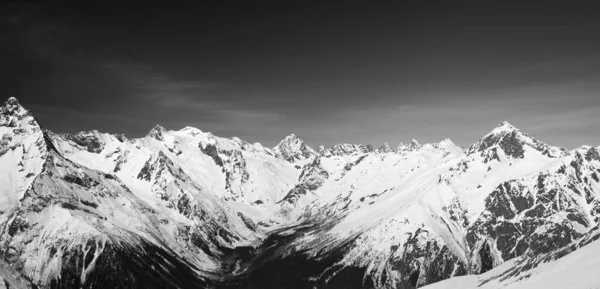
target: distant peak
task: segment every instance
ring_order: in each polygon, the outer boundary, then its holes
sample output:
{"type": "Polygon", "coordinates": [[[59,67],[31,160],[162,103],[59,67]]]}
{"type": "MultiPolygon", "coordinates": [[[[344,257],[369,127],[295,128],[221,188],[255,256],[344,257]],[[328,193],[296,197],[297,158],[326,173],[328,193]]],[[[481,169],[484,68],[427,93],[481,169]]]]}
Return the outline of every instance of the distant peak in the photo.
{"type": "Polygon", "coordinates": [[[294,134],[292,133],[279,142],[279,144],[274,147],[273,150],[276,154],[281,156],[285,159],[292,162],[297,159],[302,158],[308,158],[317,154],[314,150],[305,144],[303,140],[299,138],[294,134]]]}
{"type": "Polygon", "coordinates": [[[20,104],[17,98],[13,97],[9,97],[6,101],[3,107],[7,110],[11,112],[16,111],[23,109],[23,108],[20,104]]]}
{"type": "Polygon", "coordinates": [[[14,97],[9,97],[6,101],[3,106],[0,107],[0,125],[5,126],[5,125],[12,126],[16,126],[16,122],[25,118],[26,117],[31,116],[28,111],[21,106],[18,100],[14,97]]]}
{"type": "Polygon", "coordinates": [[[502,121],[494,130],[493,129],[491,133],[496,133],[505,131],[507,132],[518,131],[519,129],[515,127],[508,122],[506,121],[502,121]]]}
{"type": "Polygon", "coordinates": [[[494,147],[498,147],[504,151],[506,155],[515,158],[524,158],[524,148],[527,146],[539,151],[544,155],[550,157],[556,157],[562,155],[563,153],[561,149],[556,147],[552,147],[538,140],[523,132],[506,121],[503,121],[495,128],[478,142],[472,145],[468,151],[468,155],[479,151],[483,155],[486,150],[494,147]]]}
{"type": "Polygon", "coordinates": [[[155,125],[157,126],[153,127],[151,131],[163,131],[163,132],[167,130],[163,127],[159,125],[155,125]]]}
{"type": "Polygon", "coordinates": [[[158,140],[163,140],[163,135],[166,130],[165,128],[159,125],[156,125],[155,127],[151,129],[147,136],[152,137],[158,140]]]}
{"type": "Polygon", "coordinates": [[[352,144],[346,143],[337,144],[326,150],[323,155],[329,156],[333,155],[338,156],[350,155],[359,154],[363,154],[368,153],[373,151],[373,145],[352,144]]]}
{"type": "Polygon", "coordinates": [[[451,139],[447,138],[443,140],[438,143],[438,146],[441,147],[456,146],[451,139]]]}
{"type": "Polygon", "coordinates": [[[293,133],[287,136],[282,140],[281,139],[280,143],[277,145],[280,146],[284,144],[294,143],[303,144],[304,142],[303,140],[299,138],[293,133]]]}
{"type": "Polygon", "coordinates": [[[438,148],[443,149],[449,152],[451,152],[457,154],[457,155],[462,153],[463,151],[462,149],[455,144],[454,143],[451,139],[447,138],[438,143],[437,146],[438,148]]]}
{"type": "Polygon", "coordinates": [[[376,151],[380,152],[392,152],[393,150],[387,142],[384,142],[382,146],[376,151]]]}
{"type": "Polygon", "coordinates": [[[409,148],[412,149],[417,149],[421,147],[421,145],[416,139],[412,139],[412,140],[409,145],[409,148]]]}
{"type": "Polygon", "coordinates": [[[510,127],[514,127],[507,121],[503,121],[497,126],[500,127],[505,126],[510,127]]]}
{"type": "MultiPolygon", "coordinates": [[[[31,133],[43,131],[39,124],[30,112],[21,106],[18,100],[14,97],[9,97],[5,102],[3,106],[0,106],[0,127],[6,127],[14,129],[13,133],[20,133],[22,132],[31,133]]],[[[2,147],[2,141],[0,141],[0,147],[2,147]]]]}
{"type": "Polygon", "coordinates": [[[285,137],[282,141],[298,140],[303,141],[297,137],[294,133],[291,133],[291,134],[285,137]]]}
{"type": "Polygon", "coordinates": [[[502,122],[496,127],[500,128],[517,129],[517,128],[512,125],[507,121],[504,121],[502,122]]]}
{"type": "Polygon", "coordinates": [[[186,132],[196,135],[194,134],[199,134],[203,132],[199,129],[191,126],[187,126],[183,128],[178,131],[185,132],[186,132]]]}
{"type": "Polygon", "coordinates": [[[19,105],[19,102],[17,98],[13,96],[14,97],[9,97],[6,102],[8,104],[15,105],[19,105]]]}
{"type": "Polygon", "coordinates": [[[403,142],[399,142],[401,143],[397,146],[396,150],[399,151],[403,151],[407,149],[407,144],[406,146],[403,142]]]}

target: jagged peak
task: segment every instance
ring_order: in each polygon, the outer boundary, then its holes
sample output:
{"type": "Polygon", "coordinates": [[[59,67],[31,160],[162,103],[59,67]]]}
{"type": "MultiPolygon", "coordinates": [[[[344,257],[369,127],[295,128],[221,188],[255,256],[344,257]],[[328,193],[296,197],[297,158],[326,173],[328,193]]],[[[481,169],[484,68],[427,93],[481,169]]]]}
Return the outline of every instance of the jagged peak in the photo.
{"type": "Polygon", "coordinates": [[[377,152],[382,152],[386,153],[389,152],[393,152],[393,150],[387,142],[385,142],[380,146],[381,147],[377,149],[377,152]]]}
{"type": "Polygon", "coordinates": [[[318,151],[320,155],[326,151],[326,149],[324,145],[320,145],[318,148],[318,151]]]}
{"type": "Polygon", "coordinates": [[[276,154],[291,162],[298,159],[302,158],[306,159],[317,154],[312,148],[306,145],[304,141],[292,133],[279,142],[273,149],[276,154]]]}
{"type": "Polygon", "coordinates": [[[358,154],[368,153],[373,151],[372,145],[355,144],[345,143],[340,144],[336,144],[330,148],[326,149],[320,154],[324,156],[332,156],[330,155],[340,156],[358,154]]]}
{"type": "Polygon", "coordinates": [[[14,105],[20,105],[18,99],[16,97],[12,96],[8,98],[5,104],[6,106],[7,104],[14,105]]]}
{"type": "Polygon", "coordinates": [[[4,105],[0,107],[0,126],[10,127],[15,128],[26,129],[24,130],[32,129],[36,131],[41,130],[40,126],[36,119],[31,115],[29,111],[24,108],[15,97],[10,97],[5,101],[4,105]]]}
{"type": "Polygon", "coordinates": [[[296,135],[293,133],[290,134],[280,141],[278,145],[289,143],[304,143],[304,141],[296,135]]]}
{"type": "Polygon", "coordinates": [[[289,146],[294,144],[299,146],[304,144],[304,141],[296,136],[294,133],[291,134],[287,136],[278,143],[279,144],[275,146],[274,149],[279,148],[281,148],[285,146],[289,146]]]}
{"type": "Polygon", "coordinates": [[[520,130],[514,126],[512,125],[507,121],[503,121],[493,129],[488,135],[497,134],[505,134],[515,132],[520,132],[520,130]]]}
{"type": "Polygon", "coordinates": [[[508,121],[503,121],[496,127],[505,127],[512,128],[514,129],[515,127],[511,125],[508,121]]]}
{"type": "Polygon", "coordinates": [[[151,132],[158,131],[165,132],[166,130],[165,128],[160,125],[156,124],[158,125],[156,125],[149,131],[151,132]]]}
{"type": "Polygon", "coordinates": [[[524,158],[524,146],[528,146],[537,150],[549,157],[557,157],[566,153],[564,149],[550,146],[532,137],[528,134],[523,132],[506,121],[502,121],[499,125],[477,142],[470,147],[467,154],[472,154],[476,152],[482,152],[494,147],[499,147],[504,151],[506,155],[515,158],[524,158]]]}
{"type": "Polygon", "coordinates": [[[408,146],[409,149],[417,149],[423,146],[415,139],[412,139],[409,145],[408,146]]]}
{"type": "Polygon", "coordinates": [[[163,140],[163,135],[166,131],[167,130],[163,127],[159,125],[156,125],[155,127],[151,129],[147,135],[149,137],[155,138],[155,139],[159,140],[163,140]]]}
{"type": "Polygon", "coordinates": [[[407,147],[407,145],[406,145],[402,142],[401,141],[397,147],[397,150],[400,151],[402,151],[406,149],[407,147]]]}
{"type": "Polygon", "coordinates": [[[13,97],[9,97],[5,102],[1,109],[3,115],[23,115],[28,114],[28,112],[19,102],[17,98],[13,97]]]}

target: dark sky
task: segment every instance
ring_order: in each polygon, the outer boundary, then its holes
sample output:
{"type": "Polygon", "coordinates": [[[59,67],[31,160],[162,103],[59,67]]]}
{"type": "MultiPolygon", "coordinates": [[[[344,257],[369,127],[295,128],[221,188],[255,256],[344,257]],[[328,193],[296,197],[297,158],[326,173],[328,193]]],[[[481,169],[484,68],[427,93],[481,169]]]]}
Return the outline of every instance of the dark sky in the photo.
{"type": "Polygon", "coordinates": [[[295,133],[313,146],[346,142],[396,145],[415,138],[422,142],[431,142],[449,138],[466,147],[505,120],[547,143],[572,148],[586,143],[600,146],[600,11],[572,1],[369,1],[346,3],[299,1],[197,1],[193,4],[127,4],[125,0],[112,5],[101,1],[0,3],[0,97],[16,96],[24,106],[30,109],[45,127],[57,132],[74,132],[93,129],[135,137],[144,136],[156,123],[173,130],[190,125],[226,137],[234,136],[271,146],[290,133],[295,133]]]}

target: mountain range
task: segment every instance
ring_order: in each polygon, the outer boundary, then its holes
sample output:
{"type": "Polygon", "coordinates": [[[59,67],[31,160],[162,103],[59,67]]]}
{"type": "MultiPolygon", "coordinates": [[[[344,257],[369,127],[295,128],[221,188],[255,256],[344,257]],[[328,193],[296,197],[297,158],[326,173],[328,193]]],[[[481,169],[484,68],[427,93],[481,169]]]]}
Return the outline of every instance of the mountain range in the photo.
{"type": "Polygon", "coordinates": [[[157,125],[143,138],[135,138],[93,131],[62,135],[47,130],[13,97],[0,108],[0,277],[5,288],[422,288],[500,288],[551,288],[589,288],[600,284],[593,274],[600,264],[589,258],[600,251],[600,147],[588,146],[568,150],[546,144],[504,121],[468,148],[457,147],[450,139],[424,145],[413,139],[408,145],[374,147],[361,144],[342,144],[314,149],[292,133],[272,149],[235,138],[223,138],[190,126],[173,132],[157,125]],[[580,283],[560,283],[572,278],[580,283]]]}

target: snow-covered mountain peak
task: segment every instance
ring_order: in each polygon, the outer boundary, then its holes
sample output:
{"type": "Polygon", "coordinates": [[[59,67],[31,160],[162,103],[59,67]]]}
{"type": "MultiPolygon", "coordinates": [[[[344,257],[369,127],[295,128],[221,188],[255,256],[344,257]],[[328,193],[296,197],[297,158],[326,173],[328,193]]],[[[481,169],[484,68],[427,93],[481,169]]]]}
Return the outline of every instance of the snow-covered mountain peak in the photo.
{"type": "Polygon", "coordinates": [[[342,143],[344,144],[337,144],[330,148],[326,149],[319,154],[326,157],[335,156],[358,155],[362,154],[366,154],[374,151],[373,147],[372,145],[354,144],[342,143]]]}
{"type": "Polygon", "coordinates": [[[191,136],[195,136],[204,133],[199,129],[194,127],[188,126],[187,126],[183,128],[178,131],[183,132],[190,134],[191,136]]]}
{"type": "Polygon", "coordinates": [[[21,121],[27,117],[31,117],[31,120],[28,119],[27,121],[35,122],[31,116],[28,110],[21,106],[18,100],[14,97],[10,97],[4,104],[0,109],[0,125],[4,126],[15,127],[17,126],[17,122],[21,121]]]}
{"type": "Polygon", "coordinates": [[[438,145],[439,147],[456,146],[453,142],[452,140],[447,138],[448,139],[445,139],[439,142],[438,145]]]}
{"type": "Polygon", "coordinates": [[[402,141],[398,146],[396,150],[399,151],[403,151],[407,149],[407,145],[405,145],[402,141]]]}
{"type": "Polygon", "coordinates": [[[414,150],[418,149],[423,146],[415,139],[412,139],[412,140],[408,146],[409,149],[414,150]]]}
{"type": "Polygon", "coordinates": [[[5,107],[7,111],[13,112],[18,111],[16,112],[21,112],[26,111],[20,104],[16,97],[9,97],[3,106],[4,109],[5,107]]]}
{"type": "Polygon", "coordinates": [[[494,128],[494,129],[484,136],[484,138],[494,135],[504,135],[509,134],[515,132],[521,133],[521,130],[512,125],[508,122],[507,121],[503,121],[494,128]]]}
{"type": "Polygon", "coordinates": [[[500,129],[504,129],[513,130],[518,129],[512,125],[507,121],[503,121],[495,128],[500,129]]]}
{"type": "Polygon", "coordinates": [[[284,145],[295,146],[293,145],[299,146],[304,143],[304,141],[296,136],[293,132],[292,134],[291,134],[287,136],[282,140],[280,142],[276,147],[279,146],[286,146],[284,145]]]}
{"type": "Polygon", "coordinates": [[[385,143],[378,149],[376,151],[380,153],[387,153],[392,152],[394,151],[387,142],[385,143]]]}
{"type": "Polygon", "coordinates": [[[280,156],[290,162],[294,162],[298,160],[302,160],[307,159],[318,154],[312,148],[307,146],[303,140],[299,138],[294,134],[291,134],[286,137],[277,145],[273,149],[276,155],[280,156]]]}
{"type": "Polygon", "coordinates": [[[532,137],[528,134],[523,132],[506,121],[503,121],[489,133],[484,136],[481,140],[471,146],[468,151],[468,154],[471,155],[479,152],[483,155],[485,151],[492,150],[499,148],[503,150],[506,156],[514,158],[524,158],[525,148],[530,147],[548,157],[556,158],[567,153],[564,149],[550,146],[532,137]]]}
{"type": "Polygon", "coordinates": [[[455,154],[458,155],[462,153],[462,149],[458,146],[454,144],[452,140],[448,139],[445,139],[435,145],[437,148],[442,149],[455,154]]]}
{"type": "Polygon", "coordinates": [[[151,129],[147,135],[149,137],[155,138],[155,139],[159,140],[163,140],[163,136],[166,131],[167,130],[163,127],[159,125],[156,125],[155,127],[151,129]]]}

